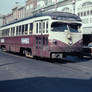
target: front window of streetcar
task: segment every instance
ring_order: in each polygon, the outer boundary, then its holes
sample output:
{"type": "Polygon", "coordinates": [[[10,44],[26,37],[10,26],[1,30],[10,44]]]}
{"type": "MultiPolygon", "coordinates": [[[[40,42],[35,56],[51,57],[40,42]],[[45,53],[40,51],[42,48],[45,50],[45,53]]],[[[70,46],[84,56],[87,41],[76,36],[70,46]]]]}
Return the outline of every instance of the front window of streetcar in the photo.
{"type": "Polygon", "coordinates": [[[58,32],[65,32],[63,31],[68,30],[67,26],[68,25],[63,23],[57,22],[53,22],[55,23],[52,23],[51,27],[51,31],[58,32]]]}
{"type": "Polygon", "coordinates": [[[65,30],[67,30],[71,32],[79,32],[78,29],[79,29],[81,25],[76,23],[74,24],[73,22],[72,24],[59,22],[53,22],[51,26],[51,31],[56,32],[65,32],[65,30]]]}
{"type": "Polygon", "coordinates": [[[79,24],[68,24],[69,30],[71,32],[79,32],[79,29],[81,25],[79,24]]]}

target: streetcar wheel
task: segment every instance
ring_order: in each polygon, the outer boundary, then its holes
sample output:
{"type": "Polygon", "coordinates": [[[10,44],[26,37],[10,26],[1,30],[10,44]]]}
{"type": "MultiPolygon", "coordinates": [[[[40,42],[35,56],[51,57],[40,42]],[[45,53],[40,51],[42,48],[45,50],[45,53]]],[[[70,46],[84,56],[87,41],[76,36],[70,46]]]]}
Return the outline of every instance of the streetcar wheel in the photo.
{"type": "Polygon", "coordinates": [[[2,47],[1,50],[3,52],[7,51],[6,50],[6,48],[2,47]]]}
{"type": "Polygon", "coordinates": [[[33,58],[32,53],[31,51],[25,50],[24,52],[26,57],[33,58]]]}

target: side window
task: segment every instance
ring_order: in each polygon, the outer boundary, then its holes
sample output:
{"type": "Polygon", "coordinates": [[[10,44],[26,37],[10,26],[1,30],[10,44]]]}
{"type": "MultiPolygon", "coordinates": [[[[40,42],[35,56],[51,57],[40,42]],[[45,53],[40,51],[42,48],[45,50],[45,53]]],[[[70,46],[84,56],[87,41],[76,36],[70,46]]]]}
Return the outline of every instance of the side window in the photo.
{"type": "Polygon", "coordinates": [[[13,28],[11,28],[11,36],[13,36],[13,28]]]}
{"type": "Polygon", "coordinates": [[[30,27],[29,34],[32,34],[33,30],[33,23],[30,23],[30,27]]]}
{"type": "Polygon", "coordinates": [[[36,23],[36,33],[38,33],[38,23],[36,23]]]}
{"type": "Polygon", "coordinates": [[[39,41],[38,37],[36,37],[36,48],[38,48],[38,41],[39,41]]]}
{"type": "Polygon", "coordinates": [[[39,38],[39,48],[41,48],[41,44],[42,40],[40,36],[39,38]]]}
{"type": "Polygon", "coordinates": [[[13,27],[12,30],[12,36],[14,36],[15,32],[15,27],[13,27]]]}
{"type": "Polygon", "coordinates": [[[42,29],[41,23],[39,23],[39,33],[41,33],[42,29]]]}
{"type": "Polygon", "coordinates": [[[24,35],[24,25],[22,25],[22,35],[24,35]]]}
{"type": "Polygon", "coordinates": [[[2,30],[2,36],[4,36],[4,30],[2,30]]]}
{"type": "Polygon", "coordinates": [[[7,32],[5,28],[5,35],[5,37],[7,33],[6,32],[7,32]]]}
{"type": "Polygon", "coordinates": [[[21,35],[21,24],[19,27],[19,35],[21,35]]]}
{"type": "Polygon", "coordinates": [[[28,24],[26,24],[25,27],[25,36],[28,32],[28,24]]]}
{"type": "Polygon", "coordinates": [[[8,29],[8,37],[9,35],[10,29],[8,29]]]}
{"type": "Polygon", "coordinates": [[[16,37],[18,34],[18,25],[16,28],[16,37]]]}
{"type": "Polygon", "coordinates": [[[43,37],[43,45],[48,45],[48,37],[43,37]]]}
{"type": "Polygon", "coordinates": [[[10,28],[6,29],[6,36],[9,36],[9,29],[10,28]]]}
{"type": "Polygon", "coordinates": [[[48,20],[46,23],[46,33],[48,33],[48,20]]]}
{"type": "Polygon", "coordinates": [[[43,33],[45,33],[45,22],[43,22],[43,33]]]}

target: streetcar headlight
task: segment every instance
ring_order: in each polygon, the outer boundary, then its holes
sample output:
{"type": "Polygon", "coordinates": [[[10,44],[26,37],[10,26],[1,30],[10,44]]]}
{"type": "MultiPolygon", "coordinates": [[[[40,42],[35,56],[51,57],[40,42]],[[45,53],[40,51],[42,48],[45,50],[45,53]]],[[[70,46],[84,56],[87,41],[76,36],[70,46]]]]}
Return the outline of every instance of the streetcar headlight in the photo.
{"type": "Polygon", "coordinates": [[[53,39],[51,40],[50,41],[50,42],[56,45],[57,44],[57,40],[53,39]]]}
{"type": "Polygon", "coordinates": [[[71,45],[74,43],[71,41],[68,43],[71,45]]]}
{"type": "Polygon", "coordinates": [[[71,37],[70,33],[69,35],[68,33],[67,38],[70,39],[71,37]]]}
{"type": "Polygon", "coordinates": [[[54,39],[53,42],[56,46],[57,43],[56,39],[55,41],[54,39]]]}

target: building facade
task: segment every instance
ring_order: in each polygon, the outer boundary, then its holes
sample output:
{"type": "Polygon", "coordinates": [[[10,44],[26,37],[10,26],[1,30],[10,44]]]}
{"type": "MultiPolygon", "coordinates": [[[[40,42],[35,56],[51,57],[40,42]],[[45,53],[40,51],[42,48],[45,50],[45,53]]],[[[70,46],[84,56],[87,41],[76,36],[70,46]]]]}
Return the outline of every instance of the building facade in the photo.
{"type": "Polygon", "coordinates": [[[26,16],[30,16],[34,13],[31,12],[35,11],[36,7],[37,9],[37,0],[27,0],[26,3],[26,16]]]}
{"type": "Polygon", "coordinates": [[[24,5],[23,7],[19,7],[18,10],[18,19],[21,19],[25,17],[26,15],[26,9],[24,5]]]}
{"type": "Polygon", "coordinates": [[[82,20],[82,31],[84,34],[88,34],[92,33],[92,0],[50,0],[50,3],[49,0],[48,1],[48,3],[46,7],[45,5],[44,12],[49,11],[58,11],[65,12],[74,13],[79,16],[80,16],[80,17],[82,20]]]}
{"type": "Polygon", "coordinates": [[[3,24],[3,15],[0,15],[0,26],[4,25],[3,24]]]}
{"type": "Polygon", "coordinates": [[[13,8],[11,13],[4,16],[3,19],[3,25],[10,23],[16,20],[24,18],[26,15],[26,11],[25,6],[19,7],[21,6],[18,6],[13,8]]]}
{"type": "Polygon", "coordinates": [[[57,10],[60,11],[74,13],[78,15],[78,17],[79,15],[82,20],[82,31],[84,34],[88,34],[92,33],[92,0],[70,0],[70,3],[68,4],[63,5],[62,7],[58,7],[57,10]]]}
{"type": "Polygon", "coordinates": [[[77,14],[82,20],[82,29],[83,33],[88,33],[86,34],[92,33],[92,0],[27,0],[26,3],[27,4],[23,7],[16,7],[12,9],[12,13],[10,14],[9,14],[2,19],[4,19],[3,22],[5,24],[18,19],[33,15],[33,13],[43,12],[54,11],[68,12],[77,14]]]}

